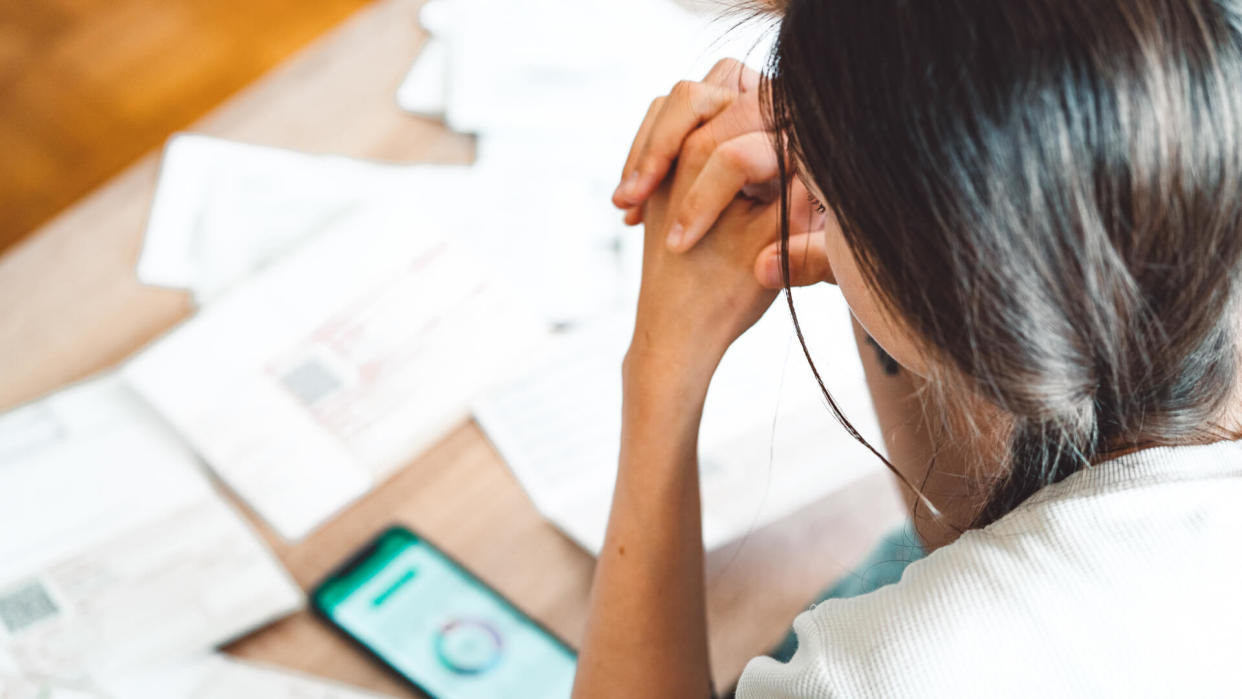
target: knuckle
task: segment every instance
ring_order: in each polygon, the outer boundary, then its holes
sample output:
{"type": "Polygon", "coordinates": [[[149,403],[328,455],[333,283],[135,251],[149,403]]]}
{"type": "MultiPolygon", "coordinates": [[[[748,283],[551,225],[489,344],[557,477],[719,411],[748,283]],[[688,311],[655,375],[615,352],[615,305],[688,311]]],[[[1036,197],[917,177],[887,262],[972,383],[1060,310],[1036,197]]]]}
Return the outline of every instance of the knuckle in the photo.
{"type": "Polygon", "coordinates": [[[638,171],[645,173],[654,173],[662,171],[668,163],[668,159],[658,153],[649,153],[644,154],[638,164],[638,171]]]}
{"type": "Polygon", "coordinates": [[[758,71],[743,63],[738,66],[738,73],[737,84],[746,91],[755,92],[747,88],[749,86],[758,86],[762,81],[762,74],[758,71]]]}
{"type": "Polygon", "coordinates": [[[698,99],[694,106],[696,112],[705,116],[707,112],[717,110],[736,100],[739,94],[737,90],[731,87],[713,86],[704,86],[704,91],[697,95],[698,99]]]}
{"type": "Polygon", "coordinates": [[[670,92],[670,96],[685,99],[690,98],[699,84],[695,82],[683,79],[676,82],[670,92]]]}
{"type": "Polygon", "coordinates": [[[684,152],[691,160],[701,163],[711,156],[716,147],[715,139],[704,129],[700,129],[693,132],[686,140],[683,147],[684,152]]]}
{"type": "Polygon", "coordinates": [[[710,70],[709,75],[718,78],[723,78],[737,71],[745,65],[735,58],[730,57],[726,57],[717,61],[710,70]]]}
{"type": "Polygon", "coordinates": [[[719,60],[715,63],[709,72],[706,80],[712,84],[725,85],[732,83],[735,79],[740,82],[744,74],[743,72],[746,68],[745,64],[734,58],[727,57],[719,60]]]}
{"type": "Polygon", "coordinates": [[[733,170],[747,170],[749,161],[748,154],[743,146],[735,141],[727,141],[719,146],[713,155],[718,158],[722,165],[733,170]]]}

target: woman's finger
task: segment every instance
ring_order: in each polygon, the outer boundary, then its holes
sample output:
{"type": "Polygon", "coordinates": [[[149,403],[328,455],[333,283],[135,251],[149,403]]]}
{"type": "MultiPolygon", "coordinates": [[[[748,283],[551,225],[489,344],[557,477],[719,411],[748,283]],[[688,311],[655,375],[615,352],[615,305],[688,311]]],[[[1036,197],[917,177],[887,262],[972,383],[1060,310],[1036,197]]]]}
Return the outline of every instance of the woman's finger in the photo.
{"type": "Polygon", "coordinates": [[[687,191],[674,206],[667,242],[669,248],[676,251],[689,250],[709,230],[723,211],[746,186],[767,182],[779,177],[779,163],[768,134],[764,132],[750,132],[726,141],[713,151],[687,191]]]}
{"type": "MultiPolygon", "coordinates": [[[[836,283],[827,255],[823,229],[790,235],[789,241],[789,270],[791,286],[806,286],[821,282],[836,283]]],[[[761,251],[755,261],[755,276],[757,281],[766,288],[777,289],[783,287],[783,273],[781,267],[780,240],[770,244],[761,251]]]]}
{"type": "MultiPolygon", "coordinates": [[[[633,142],[622,171],[621,183],[613,197],[614,205],[626,209],[625,222],[629,225],[635,225],[643,220],[641,204],[650,191],[628,200],[622,196],[622,192],[633,188],[633,181],[640,177],[636,163],[641,155],[646,151],[652,127],[657,121],[667,97],[662,97],[652,103],[633,142]]],[[[715,127],[717,141],[724,140],[748,131],[761,129],[763,124],[753,95],[747,95],[746,104],[735,102],[725,106],[701,125],[690,129],[715,127]],[[741,111],[730,118],[727,125],[717,123],[719,116],[741,111]]],[[[702,82],[708,85],[728,89],[738,93],[754,92],[760,84],[761,74],[735,59],[727,58],[718,61],[708,73],[702,82]]],[[[667,174],[667,167],[661,172],[657,169],[660,178],[667,174]]],[[[691,84],[683,84],[683,89],[688,91],[691,84]]],[[[685,144],[685,137],[681,137],[680,143],[685,144]]]]}
{"type": "Polygon", "coordinates": [[[703,82],[744,92],[757,89],[760,83],[760,73],[735,58],[725,58],[720,60],[712,67],[704,78],[703,82]]]}
{"type": "MultiPolygon", "coordinates": [[[[764,130],[765,126],[756,95],[754,93],[742,95],[710,120],[695,129],[682,141],[681,149],[676,158],[679,168],[685,164],[694,169],[701,168],[709,156],[721,143],[746,133],[764,130]]],[[[640,201],[631,206],[636,212],[626,216],[626,220],[632,225],[643,219],[640,201]]]]}
{"type": "Polygon", "coordinates": [[[643,120],[638,129],[629,151],[621,173],[622,183],[612,197],[613,204],[620,208],[629,208],[633,205],[620,200],[618,194],[625,185],[627,176],[631,173],[636,173],[635,164],[639,156],[643,151],[651,130],[668,97],[661,96],[653,100],[646,113],[643,120]]]}
{"type": "Polygon", "coordinates": [[[615,204],[625,207],[635,206],[643,201],[666,176],[671,165],[680,153],[683,142],[690,133],[726,108],[738,94],[733,90],[691,81],[682,81],[676,85],[651,123],[645,143],[641,146],[633,164],[628,164],[624,179],[612,197],[615,204]]]}

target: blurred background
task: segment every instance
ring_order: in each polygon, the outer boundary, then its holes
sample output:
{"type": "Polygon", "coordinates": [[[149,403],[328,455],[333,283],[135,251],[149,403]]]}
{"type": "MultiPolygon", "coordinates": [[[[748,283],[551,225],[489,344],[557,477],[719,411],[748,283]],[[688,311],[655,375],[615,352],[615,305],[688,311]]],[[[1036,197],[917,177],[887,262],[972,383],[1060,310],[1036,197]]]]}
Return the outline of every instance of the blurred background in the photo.
{"type": "MultiPolygon", "coordinates": [[[[632,331],[643,231],[626,227],[609,200],[634,135],[652,99],[728,58],[764,68],[775,19],[742,22],[725,5],[654,0],[9,0],[0,7],[0,464],[0,699],[56,699],[422,696],[412,678],[442,697],[565,697],[612,496],[620,432],[620,362],[632,331]],[[356,580],[340,567],[381,549],[393,555],[356,580]],[[386,647],[388,669],[348,635],[386,647]]],[[[833,421],[794,340],[787,307],[778,304],[726,354],[710,386],[699,443],[713,674],[718,688],[731,685],[747,661],[783,640],[792,619],[903,516],[893,485],[876,460],[833,421]]],[[[795,293],[805,334],[837,402],[872,443],[880,443],[842,300],[827,286],[795,293]]]]}
{"type": "Polygon", "coordinates": [[[366,4],[366,0],[95,0],[11,0],[0,4],[0,153],[4,153],[0,176],[0,250],[10,247],[65,207],[210,110],[366,4]]]}

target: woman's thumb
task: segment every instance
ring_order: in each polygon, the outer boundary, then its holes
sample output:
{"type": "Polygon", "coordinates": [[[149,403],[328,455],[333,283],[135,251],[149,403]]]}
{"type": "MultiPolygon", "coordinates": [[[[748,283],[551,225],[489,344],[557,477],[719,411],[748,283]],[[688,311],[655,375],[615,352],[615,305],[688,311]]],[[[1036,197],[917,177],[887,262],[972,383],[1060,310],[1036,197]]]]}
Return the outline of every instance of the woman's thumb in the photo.
{"type": "MultiPolygon", "coordinates": [[[[815,230],[810,232],[791,235],[789,239],[789,273],[791,286],[806,286],[821,282],[836,283],[827,257],[823,230],[815,230]]],[[[755,263],[755,276],[759,283],[769,289],[780,289],[783,285],[780,250],[780,241],[775,241],[763,249],[759,254],[755,263]]]]}

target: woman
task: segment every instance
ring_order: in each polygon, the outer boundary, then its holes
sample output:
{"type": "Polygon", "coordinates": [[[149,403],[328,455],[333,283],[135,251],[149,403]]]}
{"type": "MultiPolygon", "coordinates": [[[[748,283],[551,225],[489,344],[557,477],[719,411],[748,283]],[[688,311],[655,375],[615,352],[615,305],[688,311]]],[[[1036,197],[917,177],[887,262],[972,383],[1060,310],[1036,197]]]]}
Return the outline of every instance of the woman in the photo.
{"type": "Polygon", "coordinates": [[[645,259],[635,333],[624,364],[623,438],[616,492],[580,658],[576,697],[706,696],[710,694],[695,446],[705,389],[724,350],[770,306],[780,286],[835,282],[849,304],[892,467],[906,486],[916,527],[929,555],[907,567],[900,581],[856,598],[828,600],[796,618],[798,649],[789,662],[752,659],[737,686],[737,696],[1197,696],[1242,694],[1242,573],[1233,548],[1242,535],[1242,432],[1238,411],[1239,279],[1242,250],[1242,0],[787,0],[767,79],[729,63],[655,101],[639,133],[614,201],[645,226],[645,259]],[[782,197],[749,196],[773,180],[782,197]]]}

